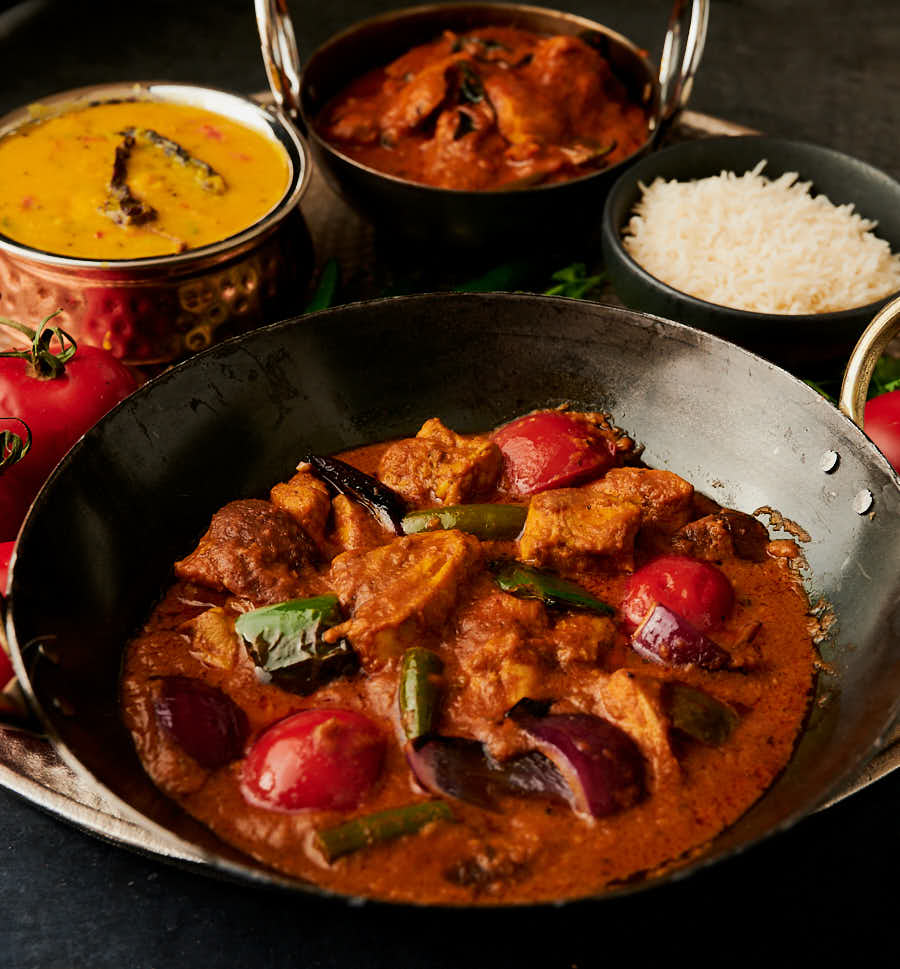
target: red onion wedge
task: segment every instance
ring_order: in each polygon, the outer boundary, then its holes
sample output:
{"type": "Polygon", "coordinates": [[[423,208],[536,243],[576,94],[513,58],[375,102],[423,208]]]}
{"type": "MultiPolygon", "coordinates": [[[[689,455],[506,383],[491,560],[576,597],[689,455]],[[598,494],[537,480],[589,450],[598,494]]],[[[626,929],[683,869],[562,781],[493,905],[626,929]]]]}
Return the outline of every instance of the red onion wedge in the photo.
{"type": "Polygon", "coordinates": [[[198,680],[183,676],[171,676],[162,678],[161,691],[154,705],[158,723],[169,733],[188,755],[204,768],[215,769],[241,757],[249,731],[247,716],[225,693],[198,680]]]}
{"type": "Polygon", "coordinates": [[[714,671],[731,667],[732,663],[730,654],[698,630],[681,616],[658,602],[650,611],[632,635],[631,645],[640,656],[650,661],[672,667],[695,665],[704,669],[714,671]]]}
{"type": "Polygon", "coordinates": [[[645,795],[645,774],[644,761],[638,746],[624,731],[605,719],[587,714],[559,714],[537,717],[514,707],[509,715],[519,727],[542,744],[544,752],[553,760],[568,783],[571,803],[575,810],[597,817],[603,817],[631,807],[645,795]]]}
{"type": "Polygon", "coordinates": [[[540,752],[532,751],[515,757],[501,764],[489,757],[479,741],[456,737],[424,737],[406,744],[407,761],[419,783],[429,792],[462,800],[489,810],[497,810],[496,799],[500,794],[539,795],[567,801],[571,799],[566,782],[552,762],[540,752]]]}

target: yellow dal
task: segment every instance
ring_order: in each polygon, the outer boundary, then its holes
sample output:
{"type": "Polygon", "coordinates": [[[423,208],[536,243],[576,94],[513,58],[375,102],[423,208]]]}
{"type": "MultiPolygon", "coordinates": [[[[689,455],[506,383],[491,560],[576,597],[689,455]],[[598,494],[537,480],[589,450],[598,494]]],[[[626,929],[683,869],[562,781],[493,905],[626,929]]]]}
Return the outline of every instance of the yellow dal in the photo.
{"type": "Polygon", "coordinates": [[[129,259],[166,254],[218,242],[250,226],[272,209],[284,195],[290,175],[287,155],[281,146],[248,127],[197,107],[163,102],[131,101],[84,108],[30,124],[0,141],[0,232],[13,240],[55,254],[96,259],[129,259]],[[149,128],[178,144],[222,175],[228,188],[221,196],[203,189],[194,167],[183,165],[154,146],[136,145],[127,164],[127,183],[133,195],[156,210],[158,217],[142,226],[118,225],[103,212],[117,146],[123,142],[121,132],[125,127],[149,128]]]}

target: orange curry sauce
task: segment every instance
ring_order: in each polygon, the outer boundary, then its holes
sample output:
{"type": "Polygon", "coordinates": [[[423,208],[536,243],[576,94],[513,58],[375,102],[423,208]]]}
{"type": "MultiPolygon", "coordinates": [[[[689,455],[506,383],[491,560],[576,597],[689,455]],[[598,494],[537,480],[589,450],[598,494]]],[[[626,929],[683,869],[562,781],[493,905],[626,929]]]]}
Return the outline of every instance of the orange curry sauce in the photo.
{"type": "Polygon", "coordinates": [[[322,137],[356,161],[396,177],[433,186],[470,191],[513,188],[568,180],[617,163],[639,149],[648,139],[648,121],[644,108],[630,101],[624,86],[613,74],[608,62],[593,48],[575,36],[546,36],[509,27],[488,27],[461,34],[446,31],[438,40],[413,48],[397,60],[354,81],[326,106],[315,125],[322,137]]]}
{"type": "MultiPolygon", "coordinates": [[[[305,466],[289,481],[273,487],[270,506],[300,525],[319,553],[300,569],[239,549],[249,574],[203,577],[209,538],[175,568],[178,577],[126,653],[121,688],[122,712],[146,770],[161,789],[225,840],[274,868],[342,893],[408,902],[493,905],[582,897],[690,857],[757,800],[789,761],[813,691],[815,654],[792,542],[770,542],[764,528],[752,555],[721,529],[721,510],[677,475],[640,466],[631,440],[603,423],[603,433],[616,433],[617,465],[598,481],[542,494],[575,504],[592,488],[641,517],[638,531],[617,554],[568,559],[565,542],[552,548],[557,572],[617,608],[610,619],[503,593],[491,575],[498,558],[527,558],[525,541],[484,541],[452,530],[398,538],[388,533],[357,503],[343,496],[331,497],[305,466]],[[627,733],[641,751],[647,788],[635,802],[604,817],[592,817],[566,803],[540,795],[499,797],[495,811],[449,797],[454,820],[431,822],[417,832],[363,848],[327,863],[313,845],[314,832],[385,809],[435,799],[417,784],[404,756],[404,736],[398,713],[398,681],[403,648],[419,645],[439,653],[444,665],[435,731],[442,736],[478,739],[499,762],[536,746],[505,714],[522,697],[552,702],[552,711],[600,716],[627,733]],[[226,693],[250,721],[247,747],[270,725],[297,711],[334,707],[364,713],[388,738],[381,774],[358,805],[345,811],[310,809],[285,812],[249,804],[241,792],[242,758],[215,769],[204,768],[187,754],[155,714],[161,676],[194,677],[226,693]],[[672,551],[714,564],[728,577],[735,592],[733,612],[708,634],[736,660],[734,668],[712,671],[693,665],[672,667],[644,660],[631,648],[619,608],[629,573],[647,561],[672,551]],[[337,591],[362,665],[358,672],[331,680],[308,696],[297,695],[261,678],[233,622],[240,613],[265,603],[337,591]],[[736,723],[727,739],[706,743],[678,735],[658,700],[662,683],[687,685],[728,706],[736,723]],[[401,554],[392,570],[382,556],[413,547],[413,538],[441,560],[437,571],[401,554]],[[396,637],[396,650],[370,638],[372,624],[396,637]],[[437,590],[438,576],[452,575],[452,586],[437,590]]],[[[401,491],[412,509],[464,502],[530,502],[506,494],[489,434],[461,437],[431,419],[416,437],[352,451],[342,457],[401,491]]],[[[551,548],[546,535],[527,524],[529,555],[551,548]]]]}

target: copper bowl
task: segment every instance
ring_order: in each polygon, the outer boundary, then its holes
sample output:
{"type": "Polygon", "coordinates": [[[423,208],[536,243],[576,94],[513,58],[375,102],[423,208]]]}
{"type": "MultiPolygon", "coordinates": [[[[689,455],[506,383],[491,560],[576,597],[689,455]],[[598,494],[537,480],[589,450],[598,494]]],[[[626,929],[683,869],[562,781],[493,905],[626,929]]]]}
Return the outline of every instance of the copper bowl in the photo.
{"type": "MultiPolygon", "coordinates": [[[[164,363],[208,346],[215,335],[234,334],[299,309],[292,301],[312,272],[311,240],[297,206],[309,183],[310,165],[306,144],[281,109],[264,108],[233,93],[188,84],[144,82],[99,85],[60,93],[40,103],[41,118],[101,101],[120,99],[152,99],[192,105],[220,114],[251,128],[285,148],[290,168],[290,181],[279,203],[265,216],[241,232],[216,243],[175,254],[124,260],[102,260],[61,256],[24,245],[0,234],[0,315],[31,323],[62,308],[59,324],[81,342],[104,347],[131,364],[164,363]]],[[[0,139],[35,118],[34,107],[23,107],[0,119],[0,139]]]]}
{"type": "Polygon", "coordinates": [[[521,4],[436,4],[389,12],[360,22],[328,40],[313,53],[302,73],[290,17],[284,0],[255,0],[264,60],[275,99],[307,132],[313,158],[334,189],[358,211],[380,229],[431,248],[444,244],[457,248],[474,249],[534,247],[537,237],[543,247],[552,239],[570,240],[598,231],[605,194],[624,168],[651,149],[688,99],[704,45],[709,0],[675,0],[658,75],[642,49],[623,36],[594,21],[568,13],[521,4]],[[465,191],[433,187],[400,179],[355,161],[320,136],[315,123],[324,106],[351,81],[377,66],[385,65],[413,46],[433,39],[446,29],[461,31],[495,25],[512,26],[541,33],[578,36],[601,51],[635,102],[645,107],[648,120],[647,140],[634,154],[610,167],[567,181],[525,188],[482,191],[465,191]]]}

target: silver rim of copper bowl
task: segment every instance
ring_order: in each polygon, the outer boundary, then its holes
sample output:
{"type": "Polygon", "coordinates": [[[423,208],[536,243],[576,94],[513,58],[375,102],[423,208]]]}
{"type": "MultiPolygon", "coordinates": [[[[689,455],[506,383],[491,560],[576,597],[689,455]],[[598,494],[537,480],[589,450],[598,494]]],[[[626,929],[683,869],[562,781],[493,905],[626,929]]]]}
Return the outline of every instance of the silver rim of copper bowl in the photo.
{"type": "Polygon", "coordinates": [[[263,107],[240,95],[225,90],[175,82],[149,81],[97,85],[62,92],[14,111],[0,118],[0,140],[27,124],[95,104],[119,100],[154,100],[199,107],[243,124],[282,146],[287,156],[290,169],[289,182],[279,202],[261,218],[243,230],[215,243],[178,253],[130,259],[98,259],[67,256],[38,249],[16,241],[0,233],[0,251],[46,265],[86,272],[95,271],[155,269],[159,268],[174,269],[184,265],[233,254],[249,243],[254,243],[274,229],[298,204],[308,186],[311,168],[308,150],[300,134],[282,111],[274,106],[263,107]]]}

